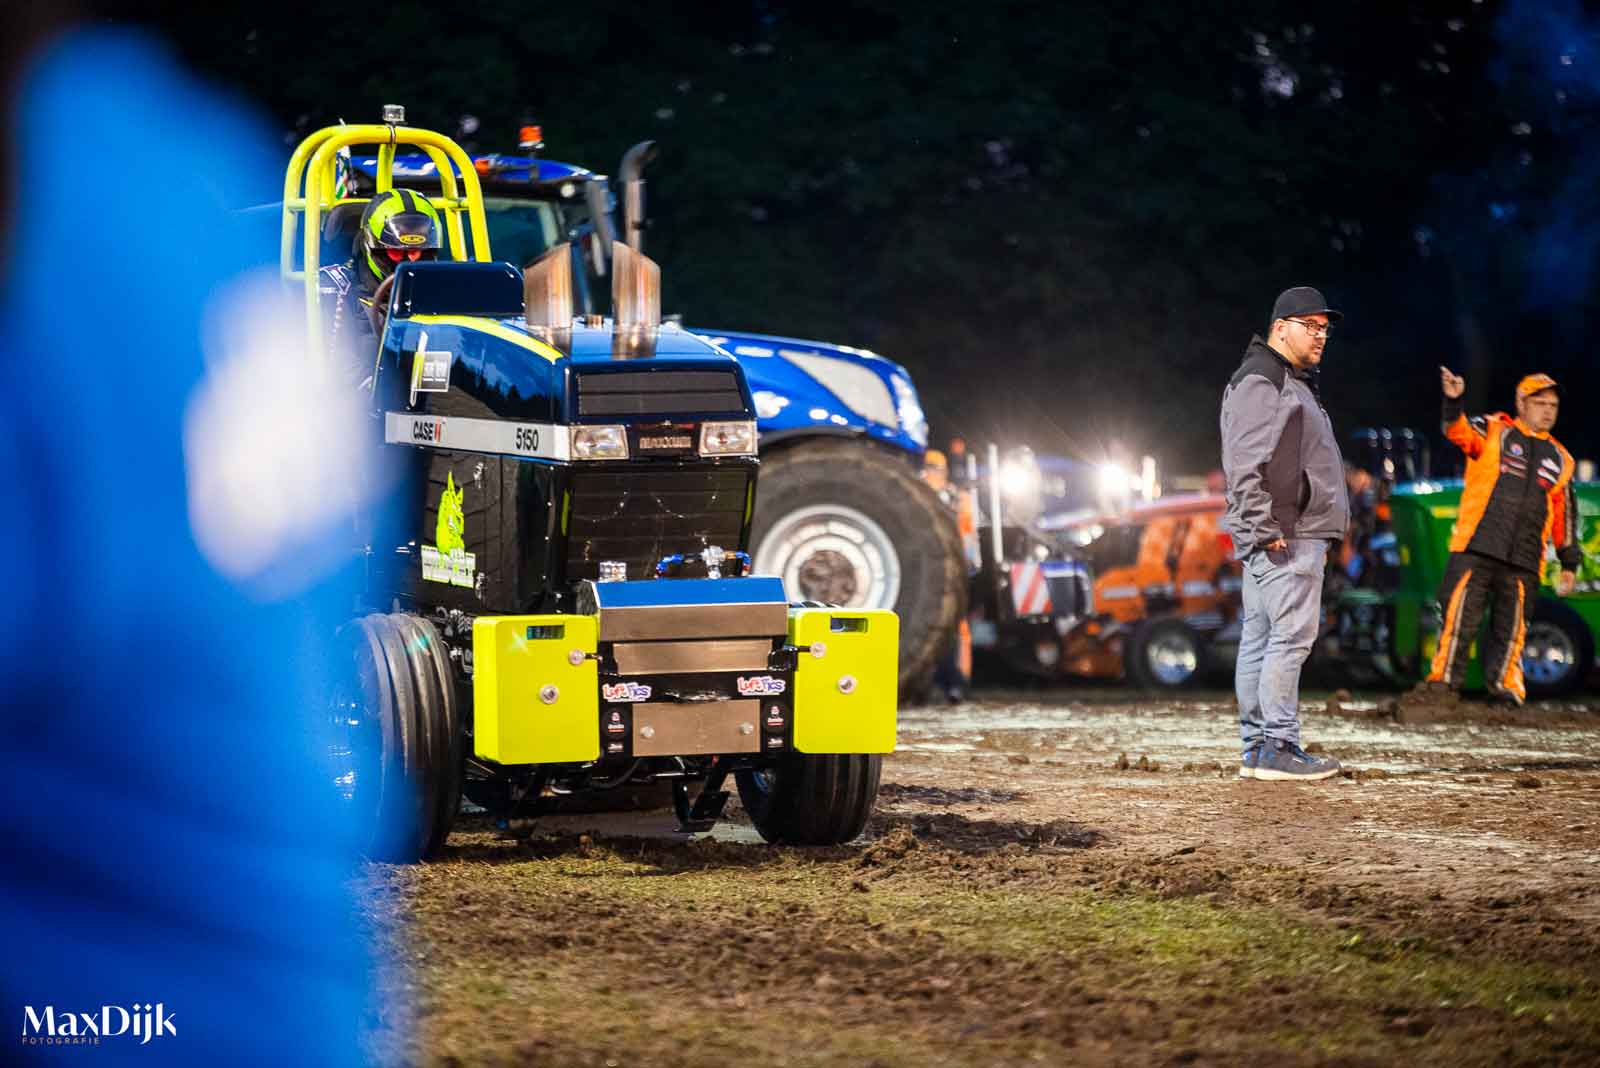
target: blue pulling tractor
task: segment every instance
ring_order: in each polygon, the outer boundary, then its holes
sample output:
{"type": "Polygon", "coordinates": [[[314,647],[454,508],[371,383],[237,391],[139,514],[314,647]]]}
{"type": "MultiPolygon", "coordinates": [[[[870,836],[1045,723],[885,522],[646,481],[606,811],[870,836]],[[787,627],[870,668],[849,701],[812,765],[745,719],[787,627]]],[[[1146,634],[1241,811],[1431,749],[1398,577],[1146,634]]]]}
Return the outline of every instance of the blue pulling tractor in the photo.
{"type": "Polygon", "coordinates": [[[382,858],[417,859],[440,851],[464,795],[508,827],[538,814],[544,797],[601,792],[630,783],[669,782],[683,831],[707,830],[722,813],[730,774],[759,832],[770,841],[815,844],[845,842],[860,833],[876,798],[881,756],[895,745],[898,621],[892,611],[791,602],[782,579],[750,573],[757,477],[756,403],[742,366],[719,347],[659,320],[659,269],[620,241],[607,250],[613,282],[613,318],[577,312],[569,248],[559,243],[527,268],[491,257],[483,191],[473,161],[448,137],[404,125],[397,113],[380,125],[327,127],[296,148],[284,179],[281,273],[304,290],[311,345],[333,361],[353,354],[328,351],[317,279],[329,235],[402,174],[396,151],[421,153],[443,177],[430,199],[446,225],[447,259],[401,263],[373,303],[377,351],[362,353],[374,445],[399,472],[399,507],[372,514],[361,537],[367,564],[366,609],[342,631],[344,687],[332,699],[337,783],[382,858]],[[341,181],[340,164],[353,146],[378,146],[367,196],[341,181]]]}
{"type": "MultiPolygon", "coordinates": [[[[849,607],[894,609],[900,619],[899,682],[903,697],[924,693],[965,612],[968,578],[953,514],[919,478],[929,428],[906,368],[871,352],[829,343],[737,331],[692,328],[687,331],[716,345],[740,363],[751,391],[763,459],[762,486],[749,535],[756,569],[778,575],[798,598],[849,607]]],[[[619,172],[622,212],[608,176],[533,155],[543,137],[533,128],[523,136],[522,155],[476,155],[471,162],[483,190],[487,231],[498,257],[523,267],[563,245],[572,259],[574,303],[581,314],[606,310],[613,241],[620,230],[628,247],[642,251],[644,236],[644,165],[654,154],[654,144],[645,142],[626,153],[619,172]]],[[[394,177],[410,188],[441,191],[447,167],[423,153],[399,153],[390,163],[394,177]]],[[[353,190],[370,190],[377,179],[380,156],[357,154],[339,162],[339,179],[353,190]]],[[[340,232],[332,238],[340,249],[349,238],[340,232]]]]}

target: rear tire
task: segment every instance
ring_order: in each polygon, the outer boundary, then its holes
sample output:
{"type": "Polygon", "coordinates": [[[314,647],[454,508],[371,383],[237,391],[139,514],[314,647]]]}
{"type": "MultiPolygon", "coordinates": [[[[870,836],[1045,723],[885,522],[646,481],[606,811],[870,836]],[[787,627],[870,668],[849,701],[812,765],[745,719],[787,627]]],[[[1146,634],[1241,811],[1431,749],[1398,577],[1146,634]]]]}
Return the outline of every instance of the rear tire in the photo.
{"type": "Polygon", "coordinates": [[[882,757],[876,754],[793,754],[768,769],[739,771],[735,776],[741,802],[764,840],[774,844],[835,845],[851,841],[861,833],[872,811],[880,782],[882,757]]]}
{"type": "Polygon", "coordinates": [[[1585,682],[1594,664],[1594,638],[1585,620],[1567,605],[1541,598],[1536,601],[1533,614],[1525,635],[1522,657],[1525,689],[1530,698],[1555,698],[1571,693],[1585,682]]]}
{"type": "Polygon", "coordinates": [[[1206,665],[1205,646],[1200,634],[1179,618],[1168,618],[1147,620],[1137,625],[1127,641],[1124,653],[1125,672],[1129,680],[1142,688],[1162,690],[1180,689],[1194,684],[1202,676],[1206,665]]]}
{"type": "Polygon", "coordinates": [[[900,616],[899,693],[908,701],[931,686],[935,667],[951,645],[966,608],[967,581],[964,558],[953,514],[905,465],[872,445],[848,440],[812,440],[763,456],[751,541],[754,570],[782,577],[791,600],[821,602],[849,608],[891,608],[900,616]]]}

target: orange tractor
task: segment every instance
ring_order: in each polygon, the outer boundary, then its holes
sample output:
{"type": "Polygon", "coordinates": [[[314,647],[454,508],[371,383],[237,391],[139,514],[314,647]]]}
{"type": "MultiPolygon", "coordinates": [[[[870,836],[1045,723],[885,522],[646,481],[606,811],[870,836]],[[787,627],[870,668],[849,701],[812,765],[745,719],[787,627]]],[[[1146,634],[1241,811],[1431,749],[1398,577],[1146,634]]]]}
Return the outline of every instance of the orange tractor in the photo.
{"type": "Polygon", "coordinates": [[[1220,494],[1181,494],[1138,504],[1117,512],[1081,513],[1027,532],[1011,531],[999,543],[1011,562],[996,566],[986,539],[983,566],[974,580],[972,626],[974,645],[1012,670],[1037,677],[1125,678],[1143,687],[1176,688],[1198,680],[1207,668],[1210,645],[1237,621],[1240,606],[1241,572],[1220,522],[1225,502],[1220,494]]]}
{"type": "Polygon", "coordinates": [[[1160,498],[1121,513],[1062,528],[1069,542],[1086,537],[1079,554],[1088,568],[1092,597],[1088,618],[1062,636],[1061,672],[1094,679],[1124,677],[1143,686],[1171,687],[1189,684],[1204,670],[1210,641],[1239,615],[1241,580],[1231,543],[1219,525],[1225,503],[1220,495],[1200,494],[1160,498]]]}

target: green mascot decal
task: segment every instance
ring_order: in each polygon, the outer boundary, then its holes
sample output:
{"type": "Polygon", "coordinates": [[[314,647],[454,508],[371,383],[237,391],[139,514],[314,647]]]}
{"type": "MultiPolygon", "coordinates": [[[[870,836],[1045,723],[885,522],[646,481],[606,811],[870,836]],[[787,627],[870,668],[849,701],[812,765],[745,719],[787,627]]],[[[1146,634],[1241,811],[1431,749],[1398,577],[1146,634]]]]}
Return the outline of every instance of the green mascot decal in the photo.
{"type": "Polygon", "coordinates": [[[452,473],[447,474],[447,486],[443,493],[438,510],[436,533],[436,546],[441,553],[448,555],[454,550],[464,550],[464,538],[463,491],[455,486],[452,473]]]}
{"type": "Polygon", "coordinates": [[[464,531],[463,488],[457,488],[450,472],[438,506],[435,536],[436,545],[421,547],[423,580],[473,589],[476,580],[475,555],[465,552],[464,531]]]}

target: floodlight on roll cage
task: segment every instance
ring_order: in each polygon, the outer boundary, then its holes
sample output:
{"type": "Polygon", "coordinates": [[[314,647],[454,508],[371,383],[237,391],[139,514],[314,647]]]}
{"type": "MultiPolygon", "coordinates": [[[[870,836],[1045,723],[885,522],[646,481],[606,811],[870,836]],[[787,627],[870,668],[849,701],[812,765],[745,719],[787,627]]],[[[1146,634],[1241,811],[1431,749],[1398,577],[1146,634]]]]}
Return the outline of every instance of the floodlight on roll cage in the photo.
{"type": "Polygon", "coordinates": [[[461,217],[465,213],[470,230],[472,259],[489,263],[491,256],[479,176],[470,156],[452,139],[432,131],[404,126],[404,109],[390,104],[384,110],[385,123],[329,126],[308,135],[293,152],[285,174],[280,245],[280,275],[287,283],[302,283],[311,351],[324,352],[318,280],[324,214],[344,204],[365,204],[370,198],[336,196],[336,165],[341,152],[355,145],[378,145],[374,197],[393,188],[393,166],[398,146],[414,147],[427,155],[437,171],[442,193],[428,198],[444,221],[451,259],[463,261],[469,258],[461,217]],[[296,237],[302,216],[304,221],[299,269],[296,268],[296,237]]]}

